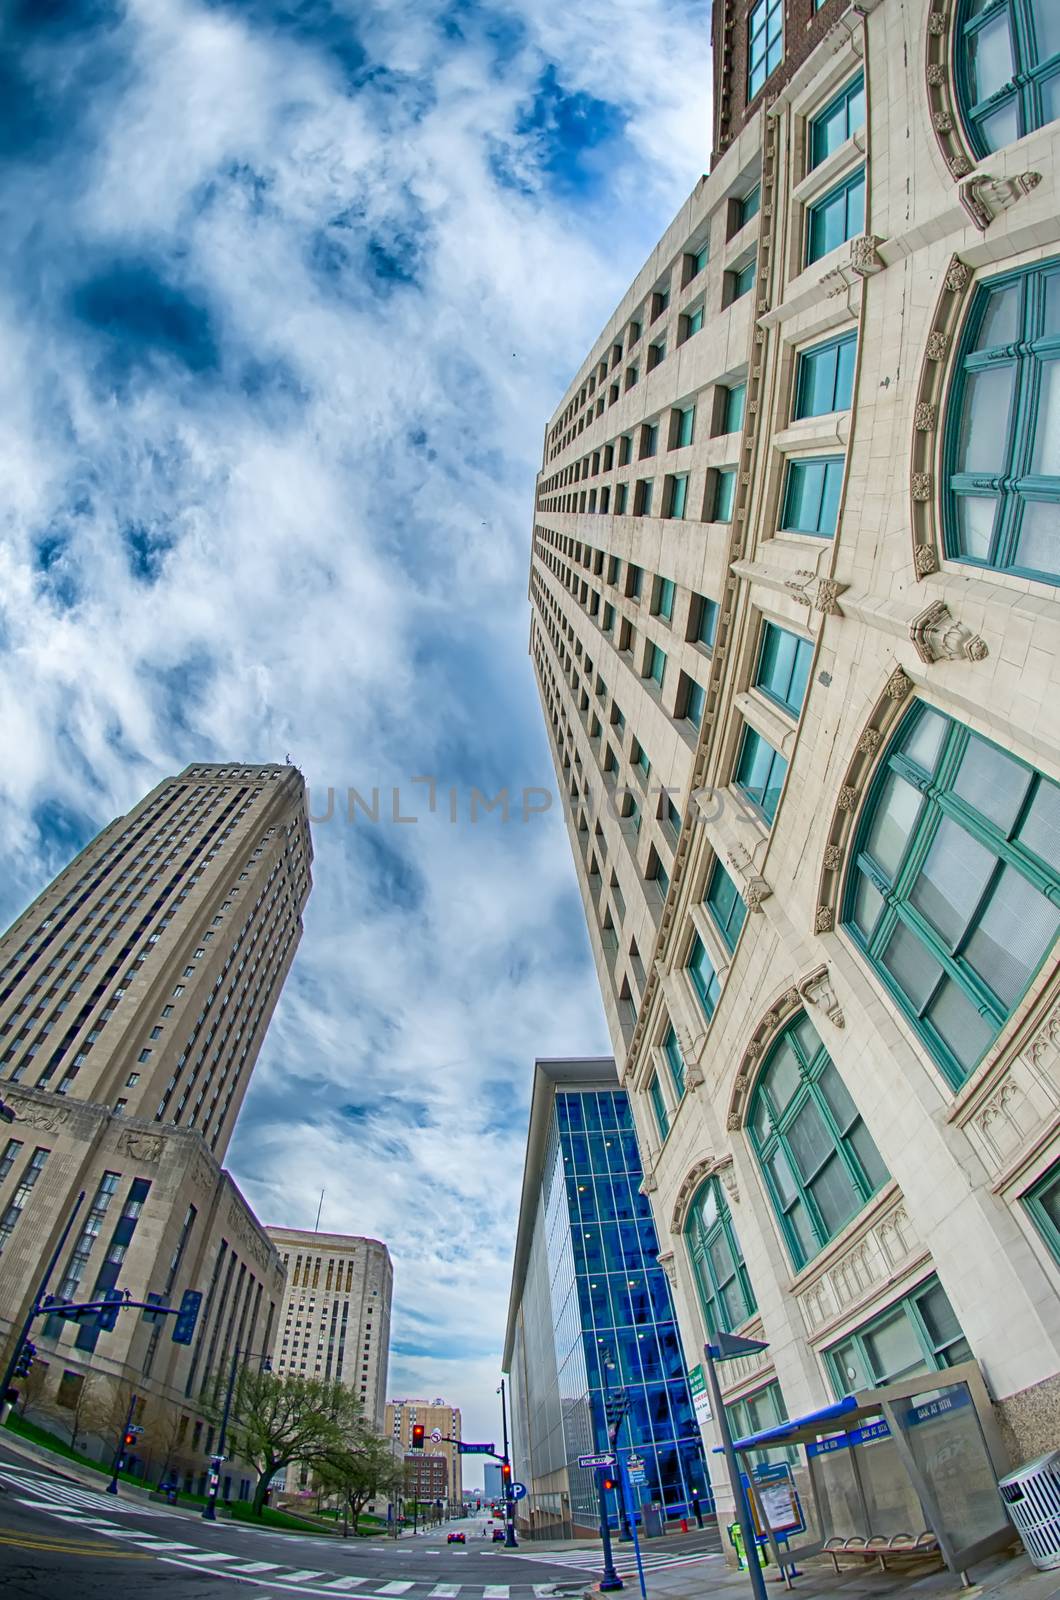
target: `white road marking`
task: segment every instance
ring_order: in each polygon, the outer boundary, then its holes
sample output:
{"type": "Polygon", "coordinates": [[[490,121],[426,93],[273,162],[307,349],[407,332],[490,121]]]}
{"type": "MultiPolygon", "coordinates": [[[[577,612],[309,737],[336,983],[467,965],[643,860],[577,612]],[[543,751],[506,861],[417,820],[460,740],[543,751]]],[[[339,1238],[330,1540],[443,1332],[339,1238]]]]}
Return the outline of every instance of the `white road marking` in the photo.
{"type": "Polygon", "coordinates": [[[212,1562],[216,1561],[223,1562],[239,1562],[241,1557],[223,1552],[200,1549],[196,1551],[190,1551],[178,1559],[183,1561],[212,1562]]]}
{"type": "Polygon", "coordinates": [[[509,1585],[486,1585],[483,1590],[483,1600],[509,1600],[509,1585]]]}
{"type": "Polygon", "coordinates": [[[429,1600],[454,1600],[460,1591],[461,1585],[446,1584],[442,1583],[435,1586],[430,1592],[429,1600]]]}
{"type": "Polygon", "coordinates": [[[350,1576],[344,1576],[328,1581],[320,1586],[325,1589],[338,1591],[351,1589],[371,1581],[362,1577],[350,1576]]]}
{"type": "Polygon", "coordinates": [[[267,1571],[278,1571],[279,1567],[277,1563],[265,1562],[257,1562],[247,1563],[241,1567],[241,1572],[245,1574],[254,1574],[267,1571]]]}
{"type": "Polygon", "coordinates": [[[296,1582],[308,1582],[309,1580],[325,1578],[326,1574],[322,1570],[300,1569],[283,1573],[285,1581],[296,1582]]]}
{"type": "Polygon", "coordinates": [[[395,1582],[389,1582],[381,1586],[377,1592],[382,1595],[393,1595],[405,1593],[414,1586],[412,1582],[404,1581],[399,1581],[395,1582]]]}

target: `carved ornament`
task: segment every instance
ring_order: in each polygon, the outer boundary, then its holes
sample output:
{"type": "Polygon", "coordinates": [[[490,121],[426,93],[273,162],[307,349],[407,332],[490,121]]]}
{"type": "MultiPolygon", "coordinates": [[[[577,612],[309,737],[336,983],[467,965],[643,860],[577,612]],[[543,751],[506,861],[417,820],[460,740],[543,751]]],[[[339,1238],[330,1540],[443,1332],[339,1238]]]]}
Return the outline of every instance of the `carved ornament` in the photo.
{"type": "Polygon", "coordinates": [[[833,987],[827,964],[822,964],[804,977],[799,984],[800,993],[808,1002],[824,1012],[836,1028],[844,1028],[845,1019],[833,987]]]}
{"type": "Polygon", "coordinates": [[[929,665],[942,660],[966,660],[979,661],[989,654],[985,641],[952,616],[945,602],[940,600],[929,606],[915,618],[910,626],[910,637],[921,659],[929,665]]]}

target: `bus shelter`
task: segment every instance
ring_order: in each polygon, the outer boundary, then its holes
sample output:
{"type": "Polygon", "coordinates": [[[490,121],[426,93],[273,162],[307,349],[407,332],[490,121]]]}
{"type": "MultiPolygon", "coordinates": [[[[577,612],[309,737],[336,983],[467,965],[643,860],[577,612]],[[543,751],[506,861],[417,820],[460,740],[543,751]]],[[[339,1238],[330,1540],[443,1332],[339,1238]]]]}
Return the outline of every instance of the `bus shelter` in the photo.
{"type": "Polygon", "coordinates": [[[754,1520],[765,1535],[772,1559],[782,1566],[822,1553],[836,1559],[897,1568],[927,1554],[938,1554],[967,1587],[969,1566],[1013,1542],[1015,1536],[996,1484],[1009,1467],[987,1390],[975,1361],[868,1390],[859,1391],[817,1411],[734,1441],[742,1463],[754,1520]],[[791,1461],[806,1529],[781,1550],[784,1528],[776,1524],[776,1498],[763,1491],[763,1463],[791,1461]]]}

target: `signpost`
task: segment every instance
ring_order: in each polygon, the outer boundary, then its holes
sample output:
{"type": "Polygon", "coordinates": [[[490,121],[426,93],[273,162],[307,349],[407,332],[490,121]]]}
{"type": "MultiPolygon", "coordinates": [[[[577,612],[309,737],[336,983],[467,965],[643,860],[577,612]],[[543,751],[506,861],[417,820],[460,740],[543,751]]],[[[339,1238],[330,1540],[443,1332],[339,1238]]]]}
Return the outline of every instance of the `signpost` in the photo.
{"type": "Polygon", "coordinates": [[[526,1496],[527,1492],[527,1486],[520,1482],[512,1482],[510,1491],[512,1498],[518,1500],[526,1496]]]}
{"type": "Polygon", "coordinates": [[[615,1455],[607,1453],[580,1455],[578,1459],[579,1466],[583,1468],[612,1467],[615,1465],[615,1455]]]}

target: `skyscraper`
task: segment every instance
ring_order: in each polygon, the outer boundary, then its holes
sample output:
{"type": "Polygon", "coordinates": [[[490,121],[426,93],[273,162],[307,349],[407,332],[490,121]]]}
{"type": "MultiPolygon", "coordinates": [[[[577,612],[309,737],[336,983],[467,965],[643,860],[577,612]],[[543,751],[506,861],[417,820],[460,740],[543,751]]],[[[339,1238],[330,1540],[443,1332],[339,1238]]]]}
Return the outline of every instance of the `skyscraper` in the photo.
{"type": "Polygon", "coordinates": [[[658,1242],[649,1204],[641,1189],[642,1174],[628,1099],[618,1082],[613,1059],[536,1061],[503,1365],[511,1380],[513,1472],[529,1489],[516,1511],[522,1531],[535,1536],[567,1537],[592,1531],[598,1519],[594,1474],[578,1466],[578,1456],[607,1448],[606,1394],[624,1388],[631,1404],[618,1441],[624,1454],[631,1448],[643,1462],[644,1484],[635,1494],[636,1504],[655,1504],[670,1518],[691,1515],[694,1488],[707,1504],[705,1467],[667,1279],[657,1260],[658,1242]]]}
{"type": "Polygon", "coordinates": [[[1060,980],[1053,954],[1060,911],[1057,586],[1060,471],[1051,394],[1060,335],[1059,106],[1028,86],[1057,79],[1056,38],[1016,28],[1004,3],[991,16],[1005,44],[987,94],[974,6],[823,0],[739,0],[715,11],[714,157],[598,335],[547,426],[532,535],[530,645],[620,1078],[631,1096],[646,1177],[689,1361],[719,1327],[768,1341],[768,1351],[724,1364],[725,1398],[738,1431],[813,1410],[847,1391],[975,1357],[987,1373],[1010,1454],[1021,1461],[1052,1446],[1060,1419],[1060,980]]]}
{"type": "Polygon", "coordinates": [[[385,1432],[391,1438],[396,1455],[405,1456],[411,1452],[412,1428],[416,1423],[425,1427],[424,1452],[445,1457],[449,1500],[458,1505],[462,1502],[462,1458],[455,1442],[461,1439],[461,1410],[439,1398],[429,1402],[415,1399],[400,1399],[387,1402],[385,1414],[385,1432]],[[437,1442],[430,1437],[436,1430],[441,1437],[437,1442]]]}

